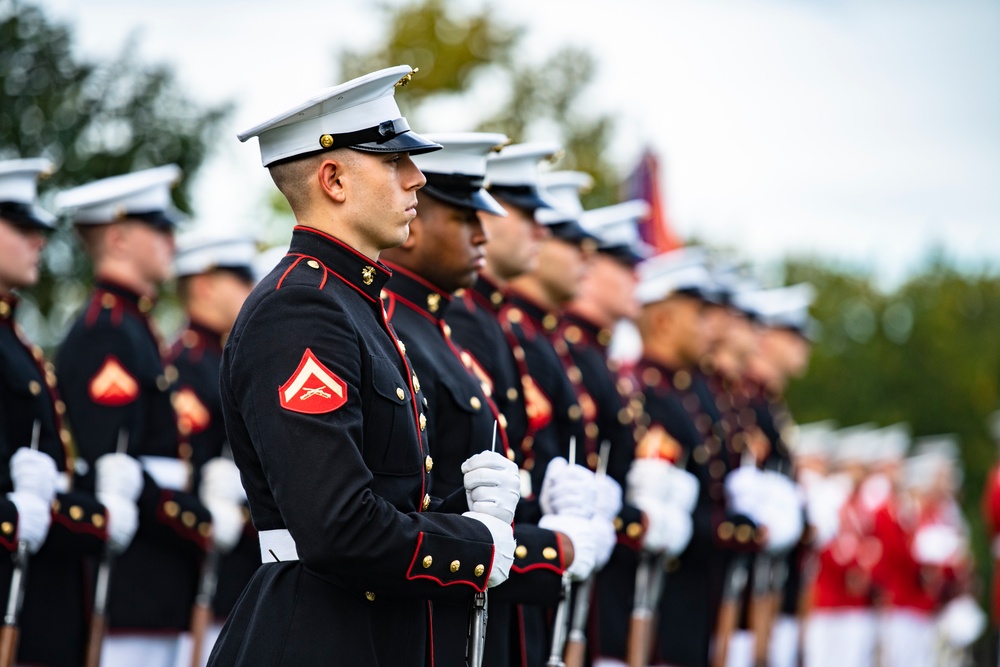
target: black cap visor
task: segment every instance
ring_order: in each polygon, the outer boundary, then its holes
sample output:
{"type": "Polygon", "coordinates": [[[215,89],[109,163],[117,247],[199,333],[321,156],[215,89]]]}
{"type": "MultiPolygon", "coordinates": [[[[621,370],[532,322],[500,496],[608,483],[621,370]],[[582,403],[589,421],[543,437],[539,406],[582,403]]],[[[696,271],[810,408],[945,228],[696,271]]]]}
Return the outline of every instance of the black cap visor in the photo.
{"type": "Polygon", "coordinates": [[[24,229],[35,229],[46,232],[55,231],[56,218],[45,210],[22,202],[11,202],[0,202],[0,218],[6,220],[15,226],[24,229]]]}
{"type": "Polygon", "coordinates": [[[583,228],[579,223],[574,220],[568,220],[566,221],[545,225],[550,229],[552,236],[563,240],[569,242],[581,245],[588,243],[596,245],[597,239],[583,228]]]}
{"type": "Polygon", "coordinates": [[[536,188],[532,186],[491,185],[488,192],[496,198],[531,213],[540,208],[552,208],[551,203],[544,199],[536,188]]]}
{"type": "Polygon", "coordinates": [[[487,191],[482,188],[482,179],[460,175],[448,175],[425,172],[427,182],[421,191],[443,202],[453,206],[481,211],[497,216],[506,216],[507,212],[487,191]]]}

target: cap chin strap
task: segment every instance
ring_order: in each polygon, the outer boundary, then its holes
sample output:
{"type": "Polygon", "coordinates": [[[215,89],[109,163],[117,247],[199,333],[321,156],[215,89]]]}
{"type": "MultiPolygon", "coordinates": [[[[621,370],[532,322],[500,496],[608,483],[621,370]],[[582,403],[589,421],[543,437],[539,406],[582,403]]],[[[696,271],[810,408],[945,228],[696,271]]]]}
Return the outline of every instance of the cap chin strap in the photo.
{"type": "Polygon", "coordinates": [[[401,117],[394,120],[385,121],[375,126],[347,133],[333,134],[322,134],[318,139],[319,150],[328,150],[343,147],[348,147],[370,143],[381,144],[411,130],[405,118],[401,117]]]}

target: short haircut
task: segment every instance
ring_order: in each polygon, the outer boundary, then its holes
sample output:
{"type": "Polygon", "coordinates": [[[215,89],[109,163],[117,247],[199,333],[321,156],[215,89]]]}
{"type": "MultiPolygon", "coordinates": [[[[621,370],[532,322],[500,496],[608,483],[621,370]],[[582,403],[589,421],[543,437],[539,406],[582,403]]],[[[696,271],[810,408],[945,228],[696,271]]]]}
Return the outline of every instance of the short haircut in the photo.
{"type": "Polygon", "coordinates": [[[286,199],[293,212],[297,214],[306,210],[309,203],[309,182],[319,165],[327,159],[334,159],[350,165],[355,159],[355,152],[347,148],[340,148],[330,151],[326,151],[276,163],[268,168],[272,179],[278,189],[286,199]]]}

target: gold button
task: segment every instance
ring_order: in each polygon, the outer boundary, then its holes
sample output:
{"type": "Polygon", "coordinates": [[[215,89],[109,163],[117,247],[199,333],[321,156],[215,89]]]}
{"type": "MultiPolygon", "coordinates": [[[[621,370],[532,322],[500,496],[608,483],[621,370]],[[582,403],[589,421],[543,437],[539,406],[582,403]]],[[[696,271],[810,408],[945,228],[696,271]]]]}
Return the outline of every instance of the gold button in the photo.
{"type": "Polygon", "coordinates": [[[566,370],[566,374],[570,381],[575,384],[579,384],[582,380],[582,373],[578,367],[574,365],[570,367],[566,370]]]}
{"type": "Polygon", "coordinates": [[[449,568],[452,573],[457,573],[460,568],[460,561],[456,560],[455,560],[450,563],[450,564],[449,568]]]}
{"type": "Polygon", "coordinates": [[[557,558],[558,554],[557,550],[552,547],[545,547],[542,552],[543,557],[547,560],[553,560],[557,558]]]}
{"type": "Polygon", "coordinates": [[[420,414],[419,421],[419,427],[422,432],[426,429],[427,419],[425,415],[424,414],[420,414]]]}
{"type": "Polygon", "coordinates": [[[307,262],[307,266],[314,269],[319,269],[320,267],[319,263],[315,260],[308,260],[307,262]]]}
{"type": "Polygon", "coordinates": [[[570,419],[576,421],[581,417],[582,412],[580,406],[575,403],[568,408],[567,413],[570,419]]]}
{"type": "Polygon", "coordinates": [[[413,384],[413,388],[415,392],[419,392],[420,390],[420,383],[418,378],[415,373],[414,375],[413,373],[412,380],[413,384]]]}
{"type": "Polygon", "coordinates": [[[84,513],[83,509],[79,506],[74,505],[70,507],[69,512],[69,516],[75,521],[79,521],[83,517],[84,513]]]}
{"type": "Polygon", "coordinates": [[[474,569],[474,576],[479,577],[480,577],[484,574],[485,570],[485,569],[484,565],[480,564],[478,564],[474,569]]]}
{"type": "Polygon", "coordinates": [[[745,543],[749,541],[752,535],[752,530],[749,525],[745,524],[741,524],[735,531],[735,537],[736,541],[741,543],[745,543]]]}
{"type": "MultiPolygon", "coordinates": [[[[590,439],[595,440],[599,437],[600,430],[596,423],[591,422],[585,425],[585,432],[586,436],[590,439]]],[[[596,455],[593,451],[592,453],[596,455]]]]}
{"type": "Polygon", "coordinates": [[[429,508],[431,500],[429,495],[425,494],[425,495],[422,502],[422,510],[426,511],[429,508]]]}
{"type": "Polygon", "coordinates": [[[623,527],[623,520],[619,517],[615,517],[613,520],[613,526],[616,531],[621,531],[623,527]]]}
{"type": "Polygon", "coordinates": [[[442,330],[445,336],[449,338],[451,337],[452,331],[450,326],[446,324],[445,324],[442,330]]]}
{"type": "Polygon", "coordinates": [[[156,379],[156,384],[157,388],[161,391],[166,391],[170,387],[170,383],[165,375],[159,375],[156,379]]]}
{"type": "Polygon", "coordinates": [[[8,535],[12,534],[14,529],[12,523],[6,521],[0,524],[0,529],[3,533],[8,535]]]}
{"type": "Polygon", "coordinates": [[[510,322],[515,324],[521,322],[522,314],[520,310],[516,308],[511,308],[507,314],[507,318],[510,322]]]}
{"type": "Polygon", "coordinates": [[[506,417],[502,414],[498,414],[498,421],[500,426],[505,429],[507,428],[508,424],[506,417]]]}
{"type": "Polygon", "coordinates": [[[479,410],[481,407],[481,402],[479,398],[475,396],[470,398],[470,404],[475,410],[479,410]]]}
{"type": "Polygon", "coordinates": [[[327,149],[331,148],[335,142],[335,140],[333,136],[329,134],[324,134],[320,136],[319,142],[322,148],[327,149]]]}
{"type": "Polygon", "coordinates": [[[105,520],[104,514],[96,513],[91,516],[91,522],[96,528],[100,529],[104,526],[105,520]]]}
{"type": "Polygon", "coordinates": [[[577,344],[581,341],[582,337],[582,332],[576,325],[572,325],[567,328],[565,332],[565,336],[566,340],[572,344],[577,344]]]}
{"type": "Polygon", "coordinates": [[[179,505],[174,501],[168,501],[164,503],[163,509],[166,515],[171,518],[175,518],[179,512],[179,505]]]}
{"type": "Polygon", "coordinates": [[[543,327],[550,331],[555,329],[558,323],[558,319],[552,314],[548,314],[544,316],[542,321],[543,327]]]}
{"type": "Polygon", "coordinates": [[[734,525],[730,522],[727,521],[720,524],[717,530],[718,537],[723,541],[727,541],[732,538],[734,530],[734,525]]]}
{"type": "Polygon", "coordinates": [[[401,352],[405,355],[406,351],[406,347],[404,343],[402,341],[398,341],[398,345],[401,352]]]}
{"type": "Polygon", "coordinates": [[[365,593],[365,595],[366,599],[371,602],[374,602],[375,598],[376,597],[374,592],[369,591],[365,593]]]}
{"type": "Polygon", "coordinates": [[[527,547],[523,545],[518,545],[515,550],[515,556],[520,559],[526,558],[528,552],[527,547]]]}
{"type": "Polygon", "coordinates": [[[401,400],[403,400],[405,396],[404,390],[401,388],[397,388],[396,393],[397,397],[401,400]]]}
{"type": "Polygon", "coordinates": [[[61,505],[60,500],[59,502],[58,498],[54,498],[51,505],[52,509],[53,512],[57,513],[60,511],[61,505]]]}
{"type": "Polygon", "coordinates": [[[28,387],[31,394],[37,396],[41,391],[41,385],[37,381],[33,380],[29,382],[28,387]]]}
{"type": "Polygon", "coordinates": [[[431,555],[428,555],[423,558],[422,564],[425,569],[430,568],[433,562],[433,559],[431,555]]]}
{"type": "Polygon", "coordinates": [[[212,533],[212,527],[211,523],[207,522],[201,522],[198,527],[198,531],[201,536],[207,539],[212,533]]]}
{"type": "Polygon", "coordinates": [[[428,455],[425,459],[425,468],[426,472],[430,472],[433,468],[434,463],[432,457],[428,455]]]}
{"type": "Polygon", "coordinates": [[[518,392],[516,388],[512,387],[507,389],[506,396],[508,400],[513,401],[518,398],[518,392]]]}
{"type": "Polygon", "coordinates": [[[431,313],[435,313],[439,310],[441,297],[440,294],[432,293],[427,295],[427,305],[428,309],[431,313]]]}
{"type": "Polygon", "coordinates": [[[139,310],[143,313],[148,313],[152,309],[153,305],[152,301],[149,297],[141,296],[138,302],[138,306],[139,310]]]}
{"type": "Polygon", "coordinates": [[[56,413],[61,416],[65,414],[66,410],[66,404],[61,400],[56,400],[54,405],[56,413]]]}
{"type": "Polygon", "coordinates": [[[189,528],[193,528],[197,521],[196,517],[194,513],[190,511],[184,511],[181,516],[182,523],[189,528]]]}
{"type": "Polygon", "coordinates": [[[643,529],[641,524],[636,522],[630,522],[626,528],[626,535],[630,538],[635,539],[639,537],[642,533],[643,529]]]}
{"type": "Polygon", "coordinates": [[[4,318],[8,317],[11,311],[10,305],[6,302],[0,301],[0,317],[4,318]]]}
{"type": "Polygon", "coordinates": [[[515,454],[513,450],[514,449],[508,449],[506,453],[507,457],[511,462],[515,461],[515,454]]]}
{"type": "Polygon", "coordinates": [[[659,384],[662,378],[662,375],[658,369],[649,367],[644,370],[642,374],[642,379],[645,384],[650,386],[659,384]]]}
{"type": "Polygon", "coordinates": [[[101,303],[105,309],[109,309],[114,307],[116,303],[116,299],[111,293],[106,293],[102,296],[101,303]]]}
{"type": "Polygon", "coordinates": [[[503,301],[503,297],[502,293],[498,291],[493,291],[490,296],[490,301],[495,305],[500,305],[503,301]]]}
{"type": "Polygon", "coordinates": [[[168,364],[164,370],[164,375],[169,382],[172,383],[178,379],[179,375],[178,369],[173,364],[168,364]]]}

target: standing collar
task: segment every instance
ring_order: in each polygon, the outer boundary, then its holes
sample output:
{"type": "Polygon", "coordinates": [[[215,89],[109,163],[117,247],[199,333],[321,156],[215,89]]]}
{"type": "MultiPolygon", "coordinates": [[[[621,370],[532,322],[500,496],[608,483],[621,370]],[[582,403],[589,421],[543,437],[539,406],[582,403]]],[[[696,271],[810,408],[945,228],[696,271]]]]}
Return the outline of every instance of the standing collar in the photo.
{"type": "Polygon", "coordinates": [[[557,330],[559,323],[559,316],[554,312],[552,312],[512,288],[509,293],[511,305],[519,309],[532,320],[535,325],[550,334],[557,330]]]}
{"type": "Polygon", "coordinates": [[[399,300],[430,319],[437,321],[442,320],[452,299],[451,295],[435,286],[424,278],[403,267],[393,263],[386,263],[392,269],[392,278],[385,289],[397,296],[399,300]]]}
{"type": "Polygon", "coordinates": [[[313,258],[323,264],[329,271],[373,300],[378,301],[383,288],[393,272],[383,263],[370,259],[333,236],[311,227],[297,226],[294,228],[288,254],[303,257],[313,258]]]}
{"type": "Polygon", "coordinates": [[[193,347],[198,343],[203,343],[208,347],[221,351],[224,347],[227,337],[227,333],[220,333],[196,320],[190,320],[186,330],[182,333],[181,338],[185,343],[187,347],[193,347]],[[189,341],[193,344],[188,345],[189,341]]]}
{"type": "Polygon", "coordinates": [[[480,273],[477,278],[476,282],[471,289],[473,294],[476,295],[483,304],[495,312],[498,312],[505,304],[508,298],[507,293],[492,281],[480,273]]]}
{"type": "Polygon", "coordinates": [[[109,294],[120,299],[125,303],[130,305],[144,315],[148,314],[152,309],[155,304],[154,300],[147,296],[141,295],[130,288],[124,286],[110,279],[98,276],[95,281],[95,297],[100,298],[103,302],[108,301],[104,305],[113,304],[113,300],[108,300],[106,296],[109,294]]]}
{"type": "Polygon", "coordinates": [[[564,325],[564,335],[569,343],[575,345],[583,343],[605,349],[610,345],[612,333],[610,329],[604,328],[596,324],[587,318],[570,310],[563,315],[564,325]]]}

